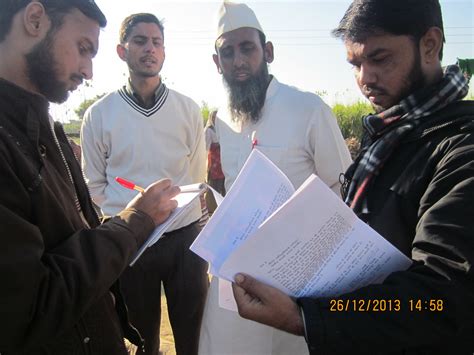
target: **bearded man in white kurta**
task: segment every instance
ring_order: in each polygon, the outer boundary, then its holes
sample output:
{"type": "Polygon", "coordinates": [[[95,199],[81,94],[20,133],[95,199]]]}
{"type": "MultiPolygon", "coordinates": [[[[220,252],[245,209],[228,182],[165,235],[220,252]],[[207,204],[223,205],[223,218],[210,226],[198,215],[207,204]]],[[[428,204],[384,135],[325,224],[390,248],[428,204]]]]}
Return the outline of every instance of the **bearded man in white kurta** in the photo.
{"type": "MultiPolygon", "coordinates": [[[[339,175],[345,171],[352,161],[335,118],[329,107],[317,96],[280,83],[275,77],[269,74],[267,64],[273,62],[273,44],[266,41],[263,31],[253,11],[247,5],[224,2],[219,11],[218,36],[215,44],[216,52],[213,58],[228,92],[228,101],[224,107],[219,108],[216,129],[221,147],[221,162],[225,176],[226,190],[229,190],[253,148],[258,149],[274,162],[288,177],[296,189],[314,172],[339,195],[339,175]]],[[[239,317],[238,313],[219,307],[218,286],[225,287],[225,282],[213,277],[204,313],[199,349],[200,355],[235,354],[257,355],[284,354],[307,354],[308,350],[304,339],[239,317]]]]}

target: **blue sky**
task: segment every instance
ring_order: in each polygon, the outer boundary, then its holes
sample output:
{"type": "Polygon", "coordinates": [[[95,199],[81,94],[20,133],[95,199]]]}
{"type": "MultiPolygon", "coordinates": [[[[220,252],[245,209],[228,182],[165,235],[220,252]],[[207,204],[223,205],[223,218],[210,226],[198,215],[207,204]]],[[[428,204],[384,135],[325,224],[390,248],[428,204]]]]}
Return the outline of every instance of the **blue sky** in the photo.
{"type": "MultiPolygon", "coordinates": [[[[94,61],[94,76],[90,87],[83,87],[73,94],[65,104],[51,110],[56,119],[66,120],[75,118],[73,111],[81,101],[97,94],[114,90],[124,84],[127,71],[126,65],[118,58],[115,51],[120,23],[129,14],[140,12],[151,12],[164,21],[165,32],[166,59],[162,72],[165,83],[170,87],[192,98],[200,105],[203,101],[214,107],[225,98],[225,91],[212,59],[215,37],[215,15],[220,3],[216,1],[176,1],[144,0],[124,1],[96,0],[108,18],[108,26],[101,32],[99,53],[94,61]]],[[[349,103],[363,98],[359,93],[354,81],[351,67],[345,60],[344,44],[330,36],[330,31],[335,28],[350,2],[345,0],[323,1],[257,1],[246,2],[255,12],[269,40],[275,44],[275,59],[269,70],[282,82],[313,92],[326,92],[323,98],[331,104],[335,102],[349,103]]],[[[474,58],[474,0],[441,0],[447,42],[445,46],[444,65],[455,63],[457,58],[474,58]]]]}

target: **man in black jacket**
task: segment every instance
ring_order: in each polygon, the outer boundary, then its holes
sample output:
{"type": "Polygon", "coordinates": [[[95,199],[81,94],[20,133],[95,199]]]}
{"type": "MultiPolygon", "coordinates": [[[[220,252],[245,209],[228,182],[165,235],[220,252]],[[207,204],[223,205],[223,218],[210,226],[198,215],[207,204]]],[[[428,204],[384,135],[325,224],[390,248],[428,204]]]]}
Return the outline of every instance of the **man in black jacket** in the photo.
{"type": "Polygon", "coordinates": [[[100,226],[79,166],[62,128],[48,116],[49,102],[62,102],[83,80],[92,78],[92,58],[97,53],[100,28],[105,26],[106,19],[93,0],[2,0],[0,15],[0,278],[0,354],[98,354],[127,354],[123,339],[124,335],[139,345],[141,338],[127,321],[125,305],[115,282],[156,225],[164,221],[177,204],[172,198],[180,190],[168,180],[156,182],[134,198],[122,212],[100,226]]]}
{"type": "Polygon", "coordinates": [[[474,202],[474,101],[460,101],[467,94],[468,84],[457,66],[441,67],[442,51],[444,39],[441,11],[438,0],[354,0],[333,34],[344,40],[348,60],[354,67],[357,84],[377,112],[363,119],[365,131],[360,155],[346,173],[343,188],[346,203],[367,223],[414,261],[409,270],[393,273],[381,284],[367,286],[339,296],[336,300],[358,305],[362,301],[373,300],[398,302],[399,306],[382,312],[371,309],[352,307],[340,313],[330,310],[331,299],[302,298],[295,301],[277,290],[261,283],[246,275],[237,275],[234,292],[241,316],[305,337],[311,354],[472,354],[474,350],[474,274],[474,228],[472,206],[474,202]]]}

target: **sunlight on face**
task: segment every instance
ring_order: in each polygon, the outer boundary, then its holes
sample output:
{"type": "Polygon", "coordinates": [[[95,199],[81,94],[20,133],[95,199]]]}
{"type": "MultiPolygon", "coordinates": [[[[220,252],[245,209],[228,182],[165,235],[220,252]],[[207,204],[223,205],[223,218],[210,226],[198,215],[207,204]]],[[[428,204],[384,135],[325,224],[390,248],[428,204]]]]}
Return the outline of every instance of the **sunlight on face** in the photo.
{"type": "Polygon", "coordinates": [[[221,68],[223,74],[228,81],[244,81],[248,80],[250,76],[257,74],[264,62],[264,50],[257,30],[252,28],[240,28],[233,31],[225,33],[216,41],[216,47],[218,54],[218,62],[215,63],[221,68]]]}
{"type": "Polygon", "coordinates": [[[362,93],[370,102],[377,112],[385,110],[396,104],[415,90],[423,85],[423,75],[421,67],[421,60],[418,47],[410,37],[384,34],[370,37],[362,43],[354,42],[349,40],[345,41],[348,62],[353,65],[356,81],[362,93]]]}
{"type": "Polygon", "coordinates": [[[153,77],[158,76],[162,68],[165,58],[165,51],[163,34],[158,26],[154,23],[142,23],[135,24],[127,41],[123,46],[126,51],[123,58],[126,62],[132,75],[135,75],[141,77],[153,77]]]}
{"type": "Polygon", "coordinates": [[[27,69],[30,80],[49,101],[59,103],[66,101],[70,92],[76,90],[83,80],[92,78],[92,59],[98,51],[99,24],[86,16],[79,10],[75,9],[64,16],[63,22],[60,28],[51,30],[43,40],[35,46],[31,52],[26,55],[27,69]]]}

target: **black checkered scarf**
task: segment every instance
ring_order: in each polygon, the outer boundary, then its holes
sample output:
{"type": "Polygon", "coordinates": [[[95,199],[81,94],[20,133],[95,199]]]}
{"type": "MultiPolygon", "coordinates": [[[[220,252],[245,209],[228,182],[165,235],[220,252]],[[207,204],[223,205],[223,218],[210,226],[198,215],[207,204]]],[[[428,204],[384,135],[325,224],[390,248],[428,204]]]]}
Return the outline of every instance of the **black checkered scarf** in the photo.
{"type": "Polygon", "coordinates": [[[357,213],[367,213],[368,209],[365,197],[374,178],[406,135],[411,132],[422,123],[429,119],[430,115],[455,101],[460,100],[466,96],[469,89],[467,81],[458,66],[452,65],[446,67],[442,80],[436,84],[422,89],[409,96],[396,105],[379,114],[369,115],[363,118],[364,136],[362,143],[362,149],[356,161],[352,164],[344,175],[344,181],[342,189],[342,194],[346,203],[357,213]]]}

